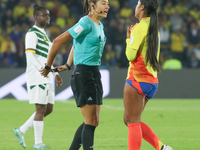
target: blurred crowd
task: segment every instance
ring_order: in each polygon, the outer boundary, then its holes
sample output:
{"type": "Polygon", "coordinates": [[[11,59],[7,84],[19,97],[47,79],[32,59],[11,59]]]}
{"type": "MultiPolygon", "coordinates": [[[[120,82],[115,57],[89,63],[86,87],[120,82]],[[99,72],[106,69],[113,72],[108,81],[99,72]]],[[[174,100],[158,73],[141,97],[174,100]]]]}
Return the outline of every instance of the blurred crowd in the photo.
{"type": "MultiPolygon", "coordinates": [[[[34,4],[43,5],[50,11],[51,19],[51,24],[45,29],[52,42],[59,34],[64,32],[74,25],[83,15],[83,0],[1,0],[0,3],[0,67],[26,67],[25,48],[25,42],[24,44],[25,35],[29,28],[34,25],[33,8],[34,4]]],[[[158,10],[160,38],[161,44],[160,64],[163,69],[167,69],[171,65],[165,65],[173,61],[179,63],[178,70],[184,67],[191,68],[200,68],[200,8],[200,2],[193,0],[160,0],[160,6],[158,10]]],[[[108,17],[102,20],[104,27],[107,40],[104,51],[101,68],[119,68],[128,67],[128,62],[125,55],[126,42],[126,31],[128,26],[136,24],[138,21],[134,16],[134,10],[138,0],[109,0],[110,6],[108,17]]],[[[54,65],[61,65],[65,63],[68,57],[72,44],[72,42],[62,45],[54,61],[54,65]]]]}

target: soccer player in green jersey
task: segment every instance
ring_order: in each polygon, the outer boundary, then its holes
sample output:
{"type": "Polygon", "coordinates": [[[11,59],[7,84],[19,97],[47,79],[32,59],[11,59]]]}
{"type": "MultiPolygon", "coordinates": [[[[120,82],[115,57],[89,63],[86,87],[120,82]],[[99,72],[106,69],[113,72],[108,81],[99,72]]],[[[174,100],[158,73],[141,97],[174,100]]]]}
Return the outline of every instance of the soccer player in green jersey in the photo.
{"type": "MultiPolygon", "coordinates": [[[[25,148],[26,146],[24,138],[24,135],[27,130],[33,126],[34,128],[35,142],[33,146],[34,149],[49,149],[49,147],[43,143],[42,139],[44,123],[43,118],[51,113],[53,109],[54,99],[55,93],[54,95],[54,90],[53,86],[51,82],[51,76],[45,78],[41,75],[39,71],[44,64],[46,63],[47,59],[48,53],[52,44],[49,39],[44,29],[46,25],[50,24],[50,16],[49,12],[45,7],[36,5],[34,7],[34,11],[35,25],[31,28],[29,30],[26,34],[25,43],[26,49],[25,54],[26,52],[26,57],[27,63],[26,72],[27,86],[29,98],[29,104],[35,104],[36,108],[36,112],[34,112],[30,118],[21,126],[19,128],[15,128],[13,131],[17,137],[20,145],[25,148]]],[[[62,80],[58,73],[53,73],[58,86],[62,86],[62,80]]],[[[53,70],[53,65],[52,68],[53,70]]]]}

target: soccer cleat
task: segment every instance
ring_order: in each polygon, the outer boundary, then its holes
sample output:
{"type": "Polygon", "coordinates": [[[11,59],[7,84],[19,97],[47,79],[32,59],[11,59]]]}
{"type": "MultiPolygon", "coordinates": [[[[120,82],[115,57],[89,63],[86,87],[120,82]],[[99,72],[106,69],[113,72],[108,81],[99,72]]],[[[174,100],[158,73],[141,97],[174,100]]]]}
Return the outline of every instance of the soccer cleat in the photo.
{"type": "Polygon", "coordinates": [[[19,128],[15,128],[14,130],[13,128],[13,131],[17,138],[20,145],[24,148],[26,148],[26,146],[23,133],[21,133],[19,128]]]}
{"type": "Polygon", "coordinates": [[[33,147],[35,149],[49,149],[51,148],[46,145],[42,143],[39,144],[34,144],[33,147]]]}
{"type": "Polygon", "coordinates": [[[161,148],[160,150],[173,150],[172,147],[169,146],[164,144],[161,148]]]}

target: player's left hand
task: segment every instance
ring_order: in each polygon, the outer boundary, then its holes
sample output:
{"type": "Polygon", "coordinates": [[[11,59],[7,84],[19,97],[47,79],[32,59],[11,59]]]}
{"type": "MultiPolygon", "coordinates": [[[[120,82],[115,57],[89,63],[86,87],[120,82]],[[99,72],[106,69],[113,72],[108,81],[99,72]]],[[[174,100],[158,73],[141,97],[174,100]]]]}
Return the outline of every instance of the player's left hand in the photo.
{"type": "Polygon", "coordinates": [[[59,87],[60,85],[61,87],[63,82],[61,77],[59,76],[61,75],[56,75],[55,78],[56,82],[58,83],[55,85],[59,87]]]}

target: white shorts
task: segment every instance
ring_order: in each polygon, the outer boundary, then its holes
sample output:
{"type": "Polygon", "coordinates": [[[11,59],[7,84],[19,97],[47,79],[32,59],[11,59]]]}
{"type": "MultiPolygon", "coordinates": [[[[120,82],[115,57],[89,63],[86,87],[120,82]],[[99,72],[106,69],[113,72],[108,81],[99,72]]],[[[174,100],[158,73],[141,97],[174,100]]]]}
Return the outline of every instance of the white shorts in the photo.
{"type": "Polygon", "coordinates": [[[55,95],[53,86],[51,85],[53,84],[48,83],[47,84],[43,84],[37,85],[27,86],[29,98],[29,103],[32,104],[45,104],[45,105],[49,103],[52,104],[54,104],[54,99],[55,95]]]}

